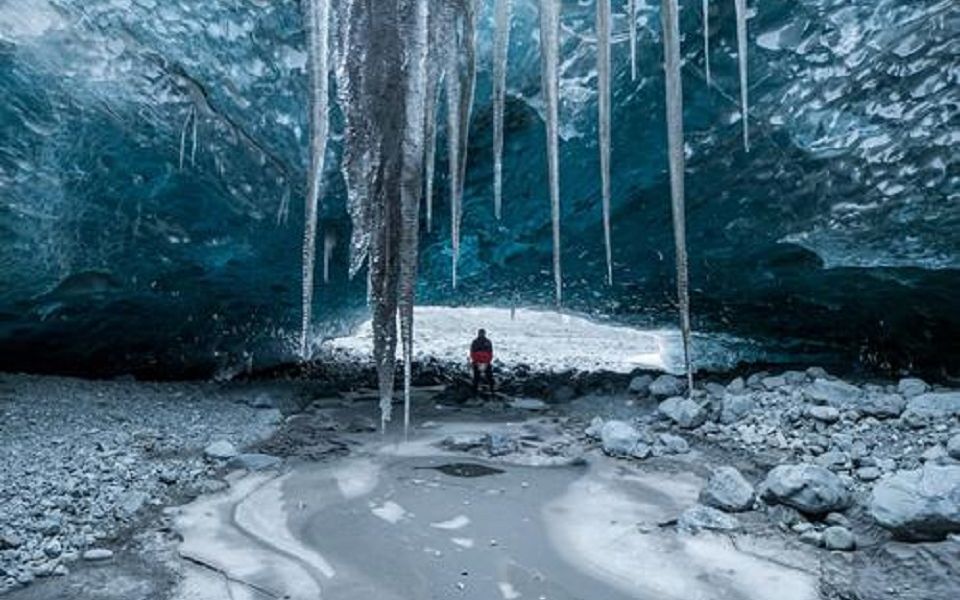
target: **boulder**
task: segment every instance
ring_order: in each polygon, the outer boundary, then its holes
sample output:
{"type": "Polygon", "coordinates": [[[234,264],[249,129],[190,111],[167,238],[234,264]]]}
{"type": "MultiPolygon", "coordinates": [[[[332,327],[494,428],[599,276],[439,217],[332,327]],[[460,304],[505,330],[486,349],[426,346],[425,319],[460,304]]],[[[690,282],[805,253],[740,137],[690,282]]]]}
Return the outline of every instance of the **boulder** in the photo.
{"type": "Polygon", "coordinates": [[[663,448],[665,454],[685,454],[689,452],[689,446],[686,440],[679,436],[668,433],[664,433],[659,435],[659,441],[663,448]]]}
{"type": "Polygon", "coordinates": [[[716,469],[699,495],[699,501],[704,505],[730,512],[738,512],[750,510],[753,506],[755,495],[755,491],[753,487],[735,467],[724,466],[716,469]]]}
{"type": "Polygon", "coordinates": [[[682,379],[666,374],[658,377],[649,385],[649,393],[654,396],[659,397],[665,397],[678,396],[684,393],[686,386],[682,379]]]}
{"type": "Polygon", "coordinates": [[[956,460],[960,460],[960,434],[956,434],[948,440],[946,448],[948,455],[952,458],[956,460]]]}
{"type": "Polygon", "coordinates": [[[740,528],[740,523],[735,517],[708,506],[697,504],[684,511],[677,520],[678,529],[689,532],[696,532],[701,530],[732,531],[740,528]]]}
{"type": "Polygon", "coordinates": [[[611,420],[604,423],[601,432],[601,440],[603,451],[607,454],[613,456],[629,456],[640,441],[640,433],[634,426],[624,421],[611,420]]]}
{"type": "Polygon", "coordinates": [[[265,454],[253,453],[247,454],[240,454],[230,459],[227,464],[228,469],[242,469],[250,471],[262,471],[278,467],[282,462],[280,458],[265,454]]]}
{"type": "Polygon", "coordinates": [[[787,385],[786,377],[780,376],[769,376],[762,379],[761,382],[763,387],[768,390],[773,390],[787,385]]]}
{"type": "Polygon", "coordinates": [[[589,426],[585,429],[584,433],[587,437],[595,439],[600,439],[601,433],[604,423],[603,419],[599,416],[595,416],[591,421],[589,426]]]}
{"type": "Polygon", "coordinates": [[[742,394],[733,394],[728,392],[723,398],[721,406],[720,421],[725,424],[732,424],[742,419],[752,412],[756,409],[756,403],[750,395],[742,394]]]}
{"type": "Polygon", "coordinates": [[[707,414],[697,402],[689,398],[673,397],[662,402],[659,406],[659,412],[682,428],[690,429],[695,428],[703,424],[707,418],[707,414]]]}
{"type": "Polygon", "coordinates": [[[898,392],[908,399],[926,393],[929,389],[929,385],[921,379],[917,378],[904,378],[899,381],[897,388],[898,392]]]}
{"type": "Polygon", "coordinates": [[[865,396],[859,405],[855,407],[862,415],[872,416],[878,419],[896,418],[899,417],[906,407],[907,402],[901,394],[883,393],[870,393],[865,396]]]}
{"type": "Polygon", "coordinates": [[[219,460],[227,460],[237,455],[238,451],[233,444],[225,440],[219,440],[210,444],[205,448],[204,453],[208,458],[219,460]]]}
{"type": "Polygon", "coordinates": [[[804,390],[804,394],[807,399],[816,404],[827,405],[837,408],[845,408],[855,404],[862,394],[861,390],[855,386],[840,380],[832,380],[821,378],[816,378],[813,383],[804,390]]]}
{"type": "Polygon", "coordinates": [[[487,448],[487,452],[494,457],[504,456],[516,452],[519,446],[517,440],[507,434],[496,432],[489,433],[486,438],[487,448]]]}
{"type": "Polygon", "coordinates": [[[746,385],[742,377],[737,377],[729,383],[726,387],[727,392],[734,394],[740,394],[746,391],[746,385]]]}
{"type": "Polygon", "coordinates": [[[927,393],[916,396],[909,400],[901,418],[906,425],[913,427],[921,427],[936,421],[943,421],[960,415],[960,392],[927,393]]]}
{"type": "Polygon", "coordinates": [[[807,463],[793,465],[780,465],[769,472],[763,484],[763,497],[767,502],[785,504],[809,515],[820,515],[848,508],[852,501],[851,494],[841,479],[831,471],[821,466],[807,463]]]}
{"type": "Polygon", "coordinates": [[[833,406],[821,405],[810,406],[807,412],[809,416],[819,421],[827,423],[833,423],[839,420],[840,416],[839,410],[833,406]]]}
{"type": "Polygon", "coordinates": [[[440,442],[440,446],[445,449],[458,452],[471,452],[471,451],[485,448],[487,444],[487,438],[486,434],[477,432],[463,432],[449,435],[440,442]]]}
{"type": "Polygon", "coordinates": [[[960,465],[940,464],[928,462],[921,469],[898,472],[882,480],[874,487],[868,506],[870,514],[879,524],[892,532],[895,537],[909,541],[933,541],[945,539],[949,534],[960,532],[960,465]]]}
{"type": "Polygon", "coordinates": [[[853,551],[856,547],[856,540],[852,532],[844,526],[832,526],[827,528],[823,531],[822,538],[824,547],[829,550],[842,551],[853,551]]]}
{"type": "Polygon", "coordinates": [[[83,553],[82,558],[87,561],[92,561],[92,562],[108,560],[113,557],[113,553],[111,550],[99,548],[94,548],[88,550],[83,553]]]}
{"type": "Polygon", "coordinates": [[[632,378],[628,387],[628,392],[639,395],[645,395],[649,393],[651,384],[653,383],[653,378],[649,375],[644,374],[632,378]]]}

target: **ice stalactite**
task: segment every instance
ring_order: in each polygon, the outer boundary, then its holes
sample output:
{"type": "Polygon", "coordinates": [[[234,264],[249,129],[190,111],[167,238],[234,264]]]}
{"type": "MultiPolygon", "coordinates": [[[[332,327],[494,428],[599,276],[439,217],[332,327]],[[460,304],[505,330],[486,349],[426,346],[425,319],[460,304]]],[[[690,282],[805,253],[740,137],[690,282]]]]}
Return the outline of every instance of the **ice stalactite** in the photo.
{"type": "Polygon", "coordinates": [[[193,111],[193,119],[191,152],[190,157],[191,167],[195,167],[196,161],[196,156],[198,144],[198,121],[196,108],[193,111]]]}
{"type": "Polygon", "coordinates": [[[328,56],[329,42],[330,0],[309,0],[304,4],[310,76],[310,162],[308,176],[307,194],[305,200],[305,217],[302,264],[302,317],[300,341],[300,355],[303,360],[309,359],[309,332],[312,316],[317,227],[327,141],[329,92],[328,85],[328,56]]]}
{"type": "MultiPolygon", "coordinates": [[[[425,192],[426,226],[427,231],[431,232],[433,228],[433,206],[435,171],[437,140],[437,109],[439,101],[440,82],[442,78],[442,70],[433,66],[437,63],[431,55],[430,63],[431,67],[424,113],[425,133],[425,192]]],[[[431,44],[430,54],[434,54],[436,46],[431,44]]]]}
{"type": "Polygon", "coordinates": [[[686,242],[684,182],[685,168],[683,116],[683,96],[681,76],[681,61],[678,0],[662,0],[661,12],[663,35],[667,124],[670,183],[676,255],[677,285],[685,363],[689,393],[693,392],[693,371],[691,359],[691,332],[688,265],[686,242]]]}
{"type": "Polygon", "coordinates": [[[504,116],[505,110],[507,66],[511,19],[512,0],[496,0],[495,9],[495,38],[493,54],[493,114],[494,188],[494,210],[496,219],[500,220],[502,213],[502,159],[504,143],[504,116]]]}
{"type": "Polygon", "coordinates": [[[333,250],[335,249],[337,242],[335,234],[329,231],[326,231],[324,237],[323,273],[323,280],[325,284],[329,283],[330,277],[330,264],[332,257],[333,250]]]}
{"type": "Polygon", "coordinates": [[[627,0],[627,9],[628,29],[631,67],[631,80],[636,81],[638,71],[637,66],[637,48],[638,44],[637,27],[637,0],[627,0]]]}
{"type": "Polygon", "coordinates": [[[193,154],[195,154],[196,138],[196,107],[191,107],[183,124],[181,131],[179,153],[179,169],[183,171],[186,153],[186,145],[188,133],[188,129],[193,121],[194,127],[193,134],[194,138],[193,142],[194,148],[193,154]]]}
{"type": "Polygon", "coordinates": [[[553,266],[556,302],[559,306],[562,302],[562,285],[560,227],[559,120],[559,82],[560,0],[540,0],[540,38],[542,94],[546,119],[546,138],[553,241],[553,266]]]}
{"type": "Polygon", "coordinates": [[[709,0],[702,0],[702,25],[703,33],[704,53],[705,75],[708,88],[712,85],[712,80],[710,58],[710,40],[709,17],[709,0]]]}
{"type": "Polygon", "coordinates": [[[424,116],[428,97],[432,92],[429,88],[429,0],[406,0],[413,4],[405,38],[405,82],[405,116],[403,124],[401,185],[401,220],[399,245],[400,257],[399,308],[404,371],[404,436],[409,432],[413,349],[415,291],[418,266],[420,206],[424,173],[424,151],[426,130],[424,116]]]}
{"type": "Polygon", "coordinates": [[[596,0],[597,69],[598,73],[598,125],[601,172],[603,227],[608,286],[613,284],[610,215],[611,206],[610,177],[611,142],[611,14],[610,0],[596,0]]]}
{"type": "Polygon", "coordinates": [[[735,4],[738,54],[740,89],[741,113],[744,150],[750,152],[748,114],[749,110],[748,87],[748,48],[747,25],[747,11],[746,0],[734,0],[735,4]]]}
{"type": "Polygon", "coordinates": [[[448,176],[450,188],[451,212],[452,273],[452,286],[456,289],[458,282],[458,268],[460,249],[460,230],[462,219],[462,204],[467,154],[469,129],[476,83],[476,0],[461,0],[444,4],[448,17],[440,27],[448,28],[445,37],[446,72],[444,77],[447,108],[448,176]]]}

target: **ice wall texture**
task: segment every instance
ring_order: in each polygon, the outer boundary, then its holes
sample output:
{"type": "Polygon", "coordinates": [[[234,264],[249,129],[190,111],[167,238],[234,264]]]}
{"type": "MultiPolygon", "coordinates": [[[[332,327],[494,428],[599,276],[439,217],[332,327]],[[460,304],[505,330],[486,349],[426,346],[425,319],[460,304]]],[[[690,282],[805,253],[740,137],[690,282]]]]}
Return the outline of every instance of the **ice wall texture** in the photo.
{"type": "MultiPolygon", "coordinates": [[[[0,368],[84,372],[201,375],[293,358],[300,315],[300,248],[309,155],[309,76],[302,12],[297,1],[0,0],[0,329],[0,368]],[[191,161],[195,122],[197,150],[191,161]]],[[[772,0],[748,3],[751,153],[742,150],[734,1],[709,3],[712,88],[705,81],[701,2],[680,2],[687,167],[687,216],[694,328],[755,337],[782,354],[829,356],[845,364],[955,366],[960,362],[960,273],[960,86],[960,12],[952,0],[772,0]]],[[[564,1],[560,53],[560,174],[565,304],[625,322],[671,324],[675,321],[673,256],[666,154],[659,2],[637,2],[638,75],[632,82],[626,1],[612,0],[611,208],[614,286],[606,288],[597,125],[595,9],[592,3],[564,1]]],[[[479,82],[470,135],[462,218],[458,288],[452,290],[445,130],[439,132],[434,231],[422,237],[420,300],[478,304],[553,303],[552,235],[541,95],[537,5],[531,0],[514,0],[505,114],[502,221],[494,219],[492,105],[493,2],[479,2],[479,82]]],[[[318,286],[315,309],[321,331],[333,331],[365,311],[365,276],[347,281],[349,227],[339,166],[342,118],[333,110],[320,238],[334,238],[330,284],[318,286]]]]}

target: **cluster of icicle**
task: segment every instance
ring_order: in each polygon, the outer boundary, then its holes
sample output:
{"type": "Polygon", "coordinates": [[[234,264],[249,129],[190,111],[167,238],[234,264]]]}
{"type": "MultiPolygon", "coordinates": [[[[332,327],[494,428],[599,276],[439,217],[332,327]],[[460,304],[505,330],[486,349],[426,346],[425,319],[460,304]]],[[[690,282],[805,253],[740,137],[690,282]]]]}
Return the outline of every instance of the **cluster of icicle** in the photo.
{"type": "MultiPolygon", "coordinates": [[[[479,0],[304,0],[311,80],[311,160],[307,194],[303,260],[303,317],[300,351],[308,359],[318,217],[328,133],[329,72],[332,63],[344,126],[342,170],[347,189],[347,205],[353,225],[350,261],[351,278],[366,264],[368,271],[368,293],[373,315],[374,357],[378,374],[383,427],[391,420],[397,345],[401,346],[404,369],[404,429],[409,428],[415,292],[417,277],[421,203],[425,203],[427,231],[432,230],[438,106],[442,98],[445,102],[452,250],[452,284],[456,287],[468,135],[477,76],[476,32],[479,0]]],[[[678,0],[662,0],[662,14],[669,166],[676,253],[677,282],[687,374],[692,389],[689,298],[684,205],[684,145],[678,0]]],[[[563,289],[560,252],[559,80],[562,0],[539,0],[541,61],[553,242],[553,261],[556,301],[560,305],[563,289]]],[[[603,235],[607,265],[606,282],[613,283],[610,202],[612,0],[595,0],[603,235]]],[[[493,89],[494,211],[501,218],[505,99],[512,0],[494,1],[493,89]]],[[[746,0],[734,0],[736,8],[744,139],[747,147],[746,0]]],[[[631,75],[637,77],[637,0],[625,0],[628,19],[631,75]]],[[[705,60],[709,79],[708,0],[703,0],[705,60]]],[[[327,275],[333,242],[329,237],[324,243],[324,279],[327,275]]]]}

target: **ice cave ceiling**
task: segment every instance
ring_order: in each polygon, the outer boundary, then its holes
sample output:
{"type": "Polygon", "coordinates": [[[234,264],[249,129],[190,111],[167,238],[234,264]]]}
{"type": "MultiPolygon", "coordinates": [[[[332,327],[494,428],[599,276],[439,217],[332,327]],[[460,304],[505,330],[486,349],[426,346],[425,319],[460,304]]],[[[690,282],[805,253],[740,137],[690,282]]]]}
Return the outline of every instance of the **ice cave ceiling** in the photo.
{"type": "MultiPolygon", "coordinates": [[[[102,374],[202,375],[250,362],[263,365],[293,358],[300,315],[300,249],[309,155],[309,84],[302,12],[298,0],[0,0],[0,330],[0,368],[102,374]]],[[[694,329],[751,337],[778,357],[816,356],[843,364],[957,370],[960,359],[960,15],[956,0],[755,0],[750,3],[749,44],[751,152],[741,147],[734,0],[710,0],[712,87],[705,82],[701,2],[681,1],[688,235],[694,329]]],[[[565,306],[626,323],[668,325],[676,322],[659,2],[638,0],[638,78],[632,81],[624,0],[613,0],[612,233],[615,284],[606,287],[597,136],[596,44],[593,1],[564,0],[562,12],[560,149],[565,306]]],[[[419,302],[550,305],[553,301],[550,212],[541,92],[537,5],[534,0],[515,0],[507,82],[502,221],[494,218],[491,89],[492,1],[479,1],[478,78],[465,183],[459,287],[452,289],[445,143],[439,144],[434,231],[422,233],[419,302]]],[[[349,226],[340,164],[342,116],[333,110],[320,234],[336,238],[328,284],[319,286],[314,305],[318,331],[337,332],[365,312],[365,277],[347,278],[349,226]]]]}

